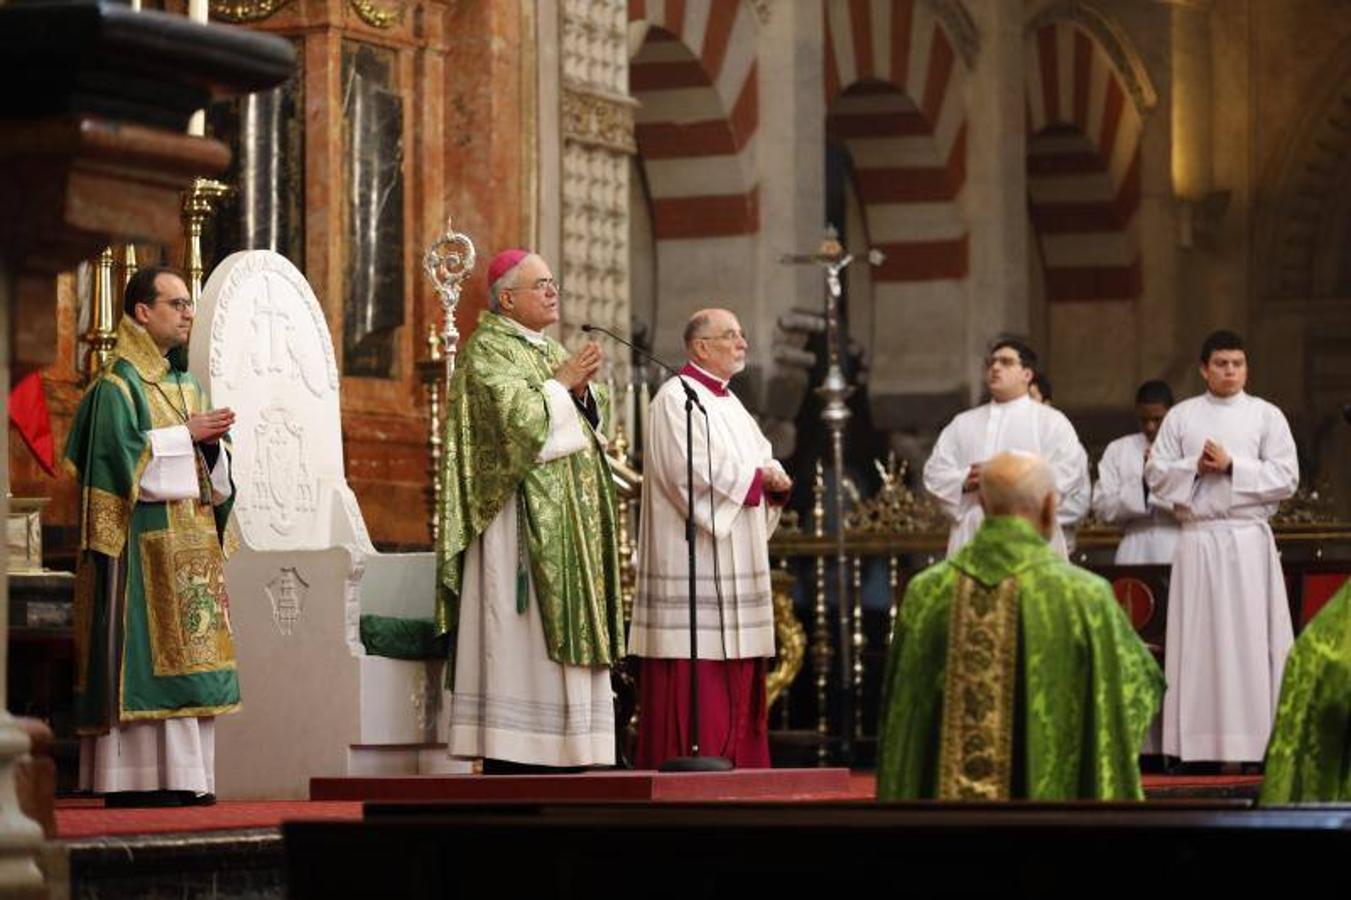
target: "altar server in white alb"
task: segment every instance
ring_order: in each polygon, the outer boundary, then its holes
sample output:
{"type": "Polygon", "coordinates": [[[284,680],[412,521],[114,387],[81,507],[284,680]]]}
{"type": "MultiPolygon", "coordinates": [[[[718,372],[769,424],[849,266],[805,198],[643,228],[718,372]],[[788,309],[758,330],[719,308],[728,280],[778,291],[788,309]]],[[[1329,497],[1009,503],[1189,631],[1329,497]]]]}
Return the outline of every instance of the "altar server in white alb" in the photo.
{"type": "Polygon", "coordinates": [[[1299,477],[1296,447],[1284,415],[1276,406],[1246,393],[1247,361],[1242,338],[1229,331],[1217,331],[1203,342],[1199,366],[1208,391],[1175,406],[1164,419],[1144,473],[1152,494],[1171,508],[1182,525],[1170,585],[1165,656],[1168,687],[1164,705],[1164,753],[1188,761],[1256,762],[1262,760],[1279,695],[1282,670],[1293,639],[1287,596],[1276,546],[1267,520],[1297,488],[1299,477]]]}
{"type": "Polygon", "coordinates": [[[1178,538],[1178,525],[1171,512],[1152,495],[1144,479],[1144,468],[1163,420],[1173,403],[1173,394],[1165,381],[1151,380],[1143,383],[1137,391],[1135,409],[1141,431],[1114,440],[1106,447],[1098,467],[1099,479],[1093,490],[1093,510],[1102,522],[1120,526],[1124,532],[1115,556],[1115,564],[1171,564],[1178,538]]]}
{"type": "Polygon", "coordinates": [[[754,419],[727,386],[730,379],[744,368],[748,344],[736,316],[725,309],[696,312],[685,329],[688,364],[658,390],[651,402],[643,469],[645,478],[640,525],[639,572],[630,635],[629,653],[642,658],[640,673],[640,722],[636,767],[653,769],[670,757],[687,755],[690,711],[689,682],[688,547],[684,538],[687,504],[685,393],[680,381],[690,384],[708,413],[708,425],[696,408],[693,435],[700,755],[728,757],[738,768],[770,766],[765,687],[766,659],[776,654],[768,544],[792,485],[754,419]]]}
{"type": "Polygon", "coordinates": [[[1001,452],[1015,450],[1034,454],[1046,460],[1054,473],[1058,498],[1057,523],[1051,538],[1052,547],[1063,557],[1069,557],[1063,530],[1084,518],[1089,504],[1087,457],[1071,423],[1059,410],[1031,399],[1028,391],[1036,369],[1036,354],[1016,339],[1000,339],[993,345],[987,359],[986,380],[992,400],[958,415],[943,429],[923,470],[923,484],[952,522],[947,549],[949,558],[968,542],[985,518],[978,498],[982,463],[1001,452]]]}

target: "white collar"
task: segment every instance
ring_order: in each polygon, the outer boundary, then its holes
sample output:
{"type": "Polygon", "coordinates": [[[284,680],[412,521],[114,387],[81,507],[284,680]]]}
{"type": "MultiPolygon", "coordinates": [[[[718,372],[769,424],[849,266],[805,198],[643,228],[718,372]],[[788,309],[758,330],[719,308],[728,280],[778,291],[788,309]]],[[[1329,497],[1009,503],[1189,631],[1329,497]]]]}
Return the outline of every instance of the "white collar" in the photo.
{"type": "Polygon", "coordinates": [[[541,332],[533,330],[525,326],[516,320],[504,315],[503,317],[520,331],[525,338],[531,343],[536,346],[541,346],[547,344],[547,337],[541,332]]]}

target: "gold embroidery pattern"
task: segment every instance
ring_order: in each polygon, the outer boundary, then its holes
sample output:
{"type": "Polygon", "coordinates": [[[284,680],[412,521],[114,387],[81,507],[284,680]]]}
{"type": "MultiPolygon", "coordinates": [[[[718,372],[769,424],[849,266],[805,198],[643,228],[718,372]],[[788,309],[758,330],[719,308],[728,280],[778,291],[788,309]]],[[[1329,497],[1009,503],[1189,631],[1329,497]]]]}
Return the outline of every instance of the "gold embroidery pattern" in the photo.
{"type": "Polygon", "coordinates": [[[1018,639],[1017,581],[1010,577],[991,589],[966,576],[959,577],[950,617],[940,751],[938,795],[941,800],[1008,800],[1012,771],[1012,737],[1018,639]]]}
{"type": "Polygon", "coordinates": [[[123,316],[119,323],[117,335],[117,356],[126,359],[137,371],[144,381],[158,381],[168,374],[170,366],[166,357],[159,350],[146,330],[128,316],[123,316]]]}
{"type": "Polygon", "coordinates": [[[234,666],[234,652],[225,617],[226,595],[222,555],[214,533],[197,530],[177,532],[171,530],[147,533],[141,536],[142,569],[153,669],[157,676],[174,676],[213,671],[234,666]]]}
{"type": "Polygon", "coordinates": [[[242,544],[241,530],[233,510],[228,517],[222,539],[223,545],[222,549],[223,559],[228,560],[238,551],[242,544]]]}
{"type": "Polygon", "coordinates": [[[89,549],[115,558],[121,555],[128,533],[131,510],[131,502],[112,493],[95,487],[87,487],[84,491],[83,503],[85,514],[82,518],[82,549],[89,549]]]}

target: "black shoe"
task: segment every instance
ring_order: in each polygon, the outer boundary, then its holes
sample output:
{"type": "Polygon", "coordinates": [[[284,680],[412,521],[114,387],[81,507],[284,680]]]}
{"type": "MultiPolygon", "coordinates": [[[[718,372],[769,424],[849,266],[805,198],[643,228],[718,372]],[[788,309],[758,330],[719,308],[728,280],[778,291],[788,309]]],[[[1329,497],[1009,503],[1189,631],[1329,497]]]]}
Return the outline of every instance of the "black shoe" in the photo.
{"type": "Polygon", "coordinates": [[[204,793],[200,794],[190,794],[183,802],[183,806],[212,806],[216,804],[217,800],[214,793],[204,793]]]}
{"type": "Polygon", "coordinates": [[[152,791],[123,791],[111,792],[104,795],[105,808],[168,808],[185,806],[194,795],[190,791],[168,790],[156,790],[152,791]]]}

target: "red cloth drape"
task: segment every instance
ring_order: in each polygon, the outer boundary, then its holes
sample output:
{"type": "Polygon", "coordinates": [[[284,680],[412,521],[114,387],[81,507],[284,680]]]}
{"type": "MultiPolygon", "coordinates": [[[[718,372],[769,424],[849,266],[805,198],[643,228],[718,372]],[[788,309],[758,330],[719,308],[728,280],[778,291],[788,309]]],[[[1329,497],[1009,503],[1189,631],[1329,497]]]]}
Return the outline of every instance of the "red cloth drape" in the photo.
{"type": "Polygon", "coordinates": [[[55,477],[55,450],[50,418],[39,371],[32,371],[18,380],[12,387],[8,400],[9,418],[38,463],[48,475],[55,477]]]}

